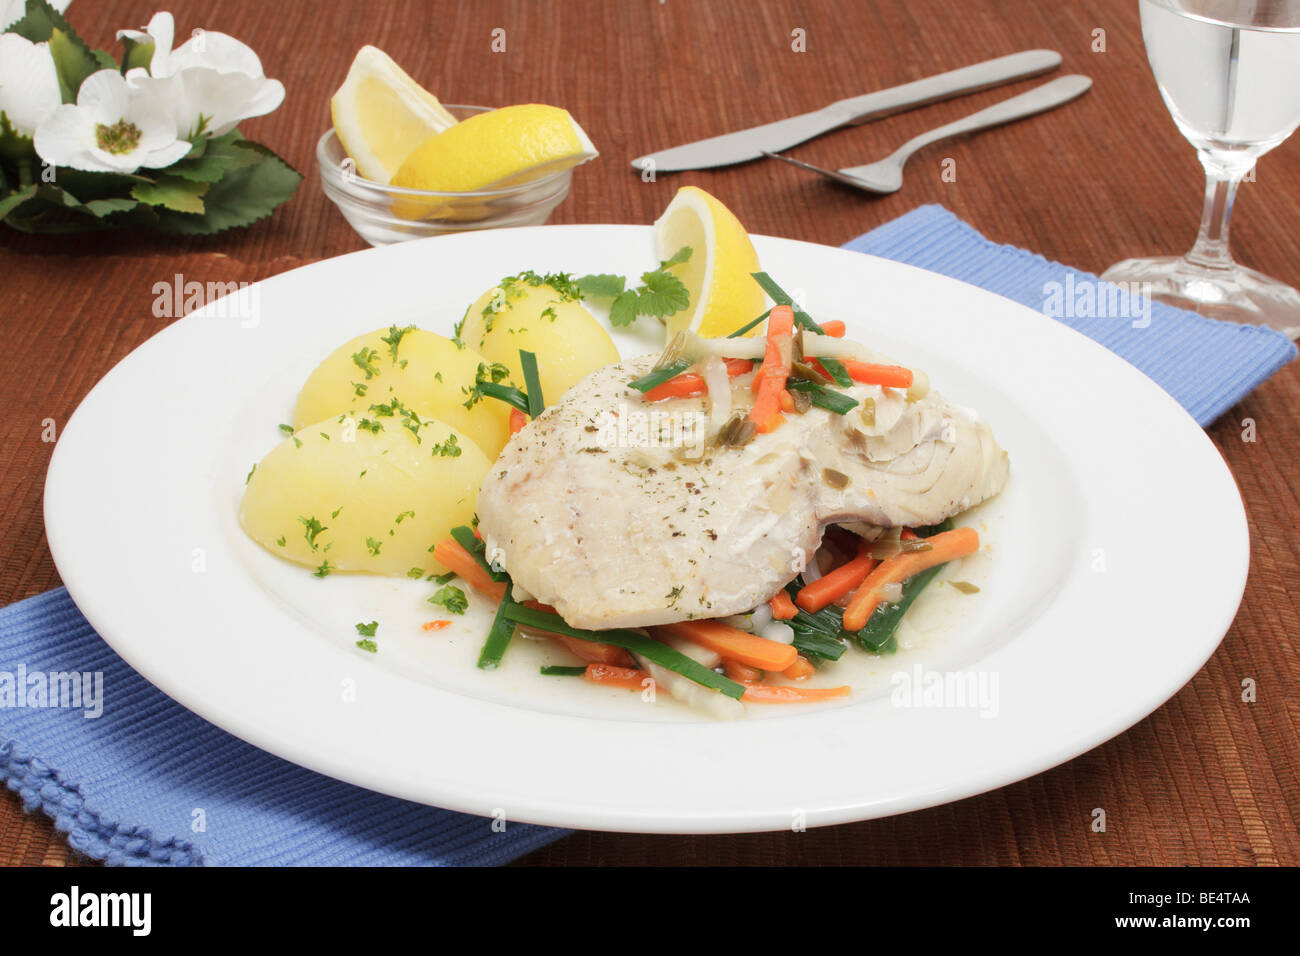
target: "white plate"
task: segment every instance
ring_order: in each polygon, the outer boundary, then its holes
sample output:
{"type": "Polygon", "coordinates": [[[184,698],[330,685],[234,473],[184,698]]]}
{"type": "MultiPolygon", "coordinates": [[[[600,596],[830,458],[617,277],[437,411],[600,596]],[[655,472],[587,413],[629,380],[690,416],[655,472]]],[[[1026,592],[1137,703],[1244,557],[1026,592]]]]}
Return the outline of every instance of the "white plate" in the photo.
{"type": "MultiPolygon", "coordinates": [[[[463,234],[360,252],[273,277],[245,295],[243,312],[219,302],[176,322],[127,357],[94,388],[65,428],[50,465],[45,502],[47,537],[73,600],[115,650],[163,691],[227,731],[291,761],[377,791],[468,812],[569,827],[657,832],[746,831],[841,823],[933,806],[1010,783],[1074,757],[1131,726],[1174,694],[1211,655],[1238,609],[1249,561],[1245,515],[1233,478],[1203,432],[1158,386],[1104,348],[1036,312],[965,284],[896,263],[817,245],[756,236],[763,266],[817,316],[844,318],[852,335],[927,371],[941,392],[987,417],[1012,460],[1012,481],[979,516],[991,545],[978,594],[929,613],[930,625],[899,657],[849,665],[857,692],[848,702],[811,709],[767,706],[761,719],[717,724],[631,694],[535,674],[540,651],[517,641],[500,672],[480,672],[472,664],[482,634],[480,617],[437,639],[414,626],[431,615],[425,583],[334,575],[322,581],[261,551],[240,533],[234,515],[248,468],[276,443],[300,383],[320,359],[348,338],[377,327],[412,322],[446,333],[470,301],[504,275],[524,269],[637,274],[654,265],[648,227],[562,226],[463,234]],[[995,707],[902,707],[894,674],[915,669],[983,674],[995,707]],[[356,650],[354,622],[380,619],[378,656],[356,650]]],[[[644,334],[618,337],[624,353],[653,350],[644,334]]]]}

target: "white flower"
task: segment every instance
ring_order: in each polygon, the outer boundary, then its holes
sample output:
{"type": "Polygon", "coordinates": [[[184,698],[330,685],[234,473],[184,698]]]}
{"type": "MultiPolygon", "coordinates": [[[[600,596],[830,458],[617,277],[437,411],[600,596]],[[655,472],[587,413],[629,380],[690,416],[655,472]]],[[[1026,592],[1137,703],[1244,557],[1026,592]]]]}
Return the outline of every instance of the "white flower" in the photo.
{"type": "Polygon", "coordinates": [[[126,80],[135,89],[155,91],[159,98],[171,103],[178,133],[186,139],[199,130],[215,136],[227,132],[243,119],[267,114],[277,108],[284,99],[284,87],[279,81],[266,78],[259,58],[251,48],[226,34],[213,31],[199,31],[174,50],[174,22],[170,13],[161,12],[154,15],[147,28],[147,35],[132,31],[120,31],[118,36],[140,41],[152,39],[154,47],[149,69],[135,68],[128,71],[126,80]]]}
{"type": "Polygon", "coordinates": [[[0,33],[0,109],[15,132],[29,138],[42,120],[61,104],[62,100],[55,66],[47,43],[33,43],[16,34],[0,33]]]}
{"type": "Polygon", "coordinates": [[[168,105],[151,93],[132,90],[117,70],[105,69],[90,75],[81,85],[76,104],[61,105],[47,116],[36,129],[34,143],[38,155],[50,164],[88,171],[132,172],[141,167],[160,168],[168,166],[184,157],[190,149],[190,143],[177,137],[175,127],[168,116],[168,105]]]}
{"type": "MultiPolygon", "coordinates": [[[[25,15],[26,0],[0,0],[0,30],[4,30],[18,21],[25,15]]],[[[49,0],[51,6],[61,13],[65,12],[72,0],[49,0]]]]}

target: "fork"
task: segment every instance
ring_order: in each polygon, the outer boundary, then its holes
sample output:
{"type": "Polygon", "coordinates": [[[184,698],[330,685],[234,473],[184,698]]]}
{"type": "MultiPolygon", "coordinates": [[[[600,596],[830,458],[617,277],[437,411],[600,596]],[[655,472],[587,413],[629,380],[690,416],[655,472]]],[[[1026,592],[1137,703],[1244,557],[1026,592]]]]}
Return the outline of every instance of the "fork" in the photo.
{"type": "Polygon", "coordinates": [[[1003,124],[1049,110],[1073,100],[1088,90],[1093,83],[1088,76],[1075,74],[1064,76],[911,139],[887,158],[877,162],[838,170],[830,170],[777,153],[763,151],[764,155],[818,174],[834,181],[873,193],[888,194],[898,191],[902,187],[904,165],[911,156],[922,148],[944,139],[1003,124]]]}

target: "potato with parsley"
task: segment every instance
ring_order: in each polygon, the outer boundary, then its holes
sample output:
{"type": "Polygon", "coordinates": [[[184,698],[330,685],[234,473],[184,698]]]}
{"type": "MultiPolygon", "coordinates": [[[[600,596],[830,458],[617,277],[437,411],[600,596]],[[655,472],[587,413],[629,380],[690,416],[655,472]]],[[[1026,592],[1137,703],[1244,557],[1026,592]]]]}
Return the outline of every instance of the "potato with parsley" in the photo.
{"type": "Polygon", "coordinates": [[[499,401],[476,401],[466,409],[480,366],[489,363],[482,355],[443,336],[412,326],[401,328],[394,326],[362,335],[337,348],[310,375],[299,394],[292,421],[295,429],[342,414],[373,419],[372,406],[381,405],[397,397],[422,418],[440,420],[472,440],[492,460],[499,454],[509,437],[509,408],[499,401]]]}
{"type": "Polygon", "coordinates": [[[423,417],[397,400],[392,400],[364,419],[343,415],[303,427],[268,453],[249,475],[239,513],[241,526],[255,541],[278,556],[315,569],[320,577],[334,571],[356,571],[405,576],[412,569],[441,570],[428,551],[431,545],[448,537],[452,527],[472,523],[479,489],[491,463],[479,447],[464,434],[443,423],[423,417]]]}
{"type": "Polygon", "coordinates": [[[492,362],[506,367],[514,383],[522,387],[523,377],[519,350],[535,353],[545,404],[553,404],[575,383],[593,371],[618,361],[619,354],[609,334],[582,304],[581,296],[570,276],[559,274],[542,276],[530,271],[506,278],[471,304],[457,329],[457,339],[492,362]]]}

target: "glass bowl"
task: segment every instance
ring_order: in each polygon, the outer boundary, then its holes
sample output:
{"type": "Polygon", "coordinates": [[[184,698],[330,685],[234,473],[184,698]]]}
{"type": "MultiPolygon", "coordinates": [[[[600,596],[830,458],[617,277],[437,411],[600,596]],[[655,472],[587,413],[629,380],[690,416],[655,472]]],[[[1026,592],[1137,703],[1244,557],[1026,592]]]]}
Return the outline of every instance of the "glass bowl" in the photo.
{"type": "MultiPolygon", "coordinates": [[[[450,233],[517,226],[541,225],[569,192],[573,171],[572,167],[527,182],[469,192],[448,193],[399,188],[362,178],[352,166],[332,128],[319,139],[316,152],[323,192],[336,205],[357,233],[373,246],[382,246],[407,240],[450,233]]],[[[445,106],[458,120],[491,109],[477,106],[449,105],[445,106]]]]}

